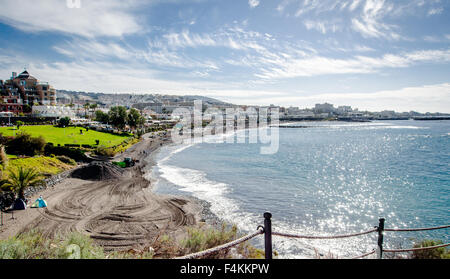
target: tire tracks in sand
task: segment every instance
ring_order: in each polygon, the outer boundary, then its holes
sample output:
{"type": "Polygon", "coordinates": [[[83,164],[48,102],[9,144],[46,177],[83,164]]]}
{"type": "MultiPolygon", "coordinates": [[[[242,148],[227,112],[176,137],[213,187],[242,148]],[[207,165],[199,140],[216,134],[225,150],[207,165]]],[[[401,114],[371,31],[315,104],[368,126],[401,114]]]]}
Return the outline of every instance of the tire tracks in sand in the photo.
{"type": "Polygon", "coordinates": [[[151,140],[146,138],[120,157],[126,156],[139,159],[141,163],[126,171],[123,176],[117,179],[102,181],[88,181],[70,178],[65,182],[66,186],[61,188],[55,187],[54,191],[46,197],[49,207],[45,209],[39,209],[40,216],[27,225],[22,231],[33,229],[40,229],[46,237],[52,237],[76,231],[89,235],[98,244],[104,247],[106,251],[128,250],[134,248],[148,246],[162,233],[182,233],[183,227],[195,225],[199,217],[201,211],[198,205],[187,199],[168,196],[158,196],[152,192],[149,186],[150,182],[144,179],[141,170],[145,165],[145,159],[148,153],[155,152],[160,145],[161,140],[151,140]]]}

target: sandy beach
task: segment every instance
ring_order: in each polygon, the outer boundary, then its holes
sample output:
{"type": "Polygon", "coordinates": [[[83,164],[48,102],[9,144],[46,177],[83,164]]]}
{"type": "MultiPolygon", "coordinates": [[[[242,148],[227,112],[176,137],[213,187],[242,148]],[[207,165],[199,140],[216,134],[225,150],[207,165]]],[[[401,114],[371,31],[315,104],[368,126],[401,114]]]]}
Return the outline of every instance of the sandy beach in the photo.
{"type": "Polygon", "coordinates": [[[169,137],[159,136],[152,137],[148,134],[143,136],[142,141],[115,157],[116,162],[128,156],[140,161],[134,167],[126,169],[120,177],[108,180],[96,181],[68,178],[53,187],[47,189],[31,199],[33,202],[41,194],[48,203],[48,209],[28,209],[24,211],[15,211],[13,220],[11,213],[4,214],[4,225],[0,227],[0,239],[5,239],[31,229],[40,229],[48,238],[75,231],[88,235],[107,251],[113,251],[145,248],[151,245],[158,235],[166,234],[178,238],[184,235],[186,226],[191,226],[197,224],[201,218],[202,207],[192,199],[181,197],[156,195],[152,191],[151,183],[143,177],[143,169],[153,166],[155,160],[151,158],[165,142],[169,141],[169,137]]]}

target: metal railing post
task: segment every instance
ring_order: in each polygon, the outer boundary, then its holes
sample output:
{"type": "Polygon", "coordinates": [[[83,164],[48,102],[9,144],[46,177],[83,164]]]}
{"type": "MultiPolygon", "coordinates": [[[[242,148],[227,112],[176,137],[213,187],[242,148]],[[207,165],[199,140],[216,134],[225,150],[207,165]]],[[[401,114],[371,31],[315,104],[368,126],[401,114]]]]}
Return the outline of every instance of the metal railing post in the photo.
{"type": "Polygon", "coordinates": [[[264,214],[265,221],[264,222],[265,244],[265,256],[266,260],[271,260],[272,258],[273,253],[272,250],[272,226],[271,222],[272,214],[267,212],[267,213],[264,214]]]}
{"type": "Polygon", "coordinates": [[[381,259],[383,258],[383,244],[384,238],[385,222],[385,218],[380,218],[379,221],[379,226],[377,227],[378,233],[378,258],[381,259]]]}

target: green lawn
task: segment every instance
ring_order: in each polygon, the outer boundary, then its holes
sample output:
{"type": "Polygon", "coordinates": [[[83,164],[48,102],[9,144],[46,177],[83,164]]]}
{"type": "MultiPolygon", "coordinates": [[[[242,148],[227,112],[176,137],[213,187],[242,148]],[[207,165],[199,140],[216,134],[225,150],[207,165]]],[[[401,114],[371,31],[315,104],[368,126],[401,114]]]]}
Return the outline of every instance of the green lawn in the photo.
{"type": "Polygon", "coordinates": [[[40,156],[42,157],[38,157],[21,159],[10,160],[8,163],[7,171],[15,171],[18,167],[27,168],[34,168],[38,173],[49,176],[58,174],[66,170],[73,168],[74,167],[62,162],[56,158],[46,157],[40,156]]]}
{"type": "Polygon", "coordinates": [[[43,125],[41,126],[22,126],[18,131],[16,127],[0,127],[0,133],[4,136],[14,136],[23,131],[24,131],[30,134],[34,137],[43,136],[47,142],[53,143],[54,145],[61,144],[61,145],[68,144],[95,145],[97,139],[100,140],[100,144],[109,147],[120,144],[129,137],[125,136],[122,136],[99,132],[91,130],[87,131],[83,128],[75,127],[60,128],[49,125],[43,125]],[[82,135],[79,130],[84,130],[82,135]]]}

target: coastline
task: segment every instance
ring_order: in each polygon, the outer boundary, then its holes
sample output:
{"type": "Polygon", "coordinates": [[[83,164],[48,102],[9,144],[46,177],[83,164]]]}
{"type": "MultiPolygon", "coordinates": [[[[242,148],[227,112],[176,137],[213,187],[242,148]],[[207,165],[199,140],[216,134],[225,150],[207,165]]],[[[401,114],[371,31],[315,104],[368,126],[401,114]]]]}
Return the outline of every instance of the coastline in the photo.
{"type": "MultiPolygon", "coordinates": [[[[183,237],[186,233],[185,227],[198,225],[202,220],[202,207],[193,198],[168,195],[158,195],[153,192],[152,182],[144,178],[144,169],[153,167],[156,162],[154,156],[162,146],[168,143],[167,136],[156,136],[150,139],[150,134],[146,134],[140,142],[131,147],[125,152],[116,156],[113,160],[120,160],[126,157],[131,157],[141,161],[132,168],[125,170],[122,176],[114,180],[98,181],[90,181],[72,178],[67,178],[53,186],[35,195],[41,195],[48,201],[48,209],[28,209],[24,211],[15,211],[13,221],[10,214],[4,214],[4,226],[0,227],[0,239],[6,239],[29,230],[37,229],[43,232],[46,237],[55,237],[59,235],[77,231],[89,236],[107,251],[126,251],[131,249],[140,250],[150,246],[162,234],[166,234],[178,239],[183,237]]],[[[33,196],[31,200],[37,198],[33,196]]]]}

